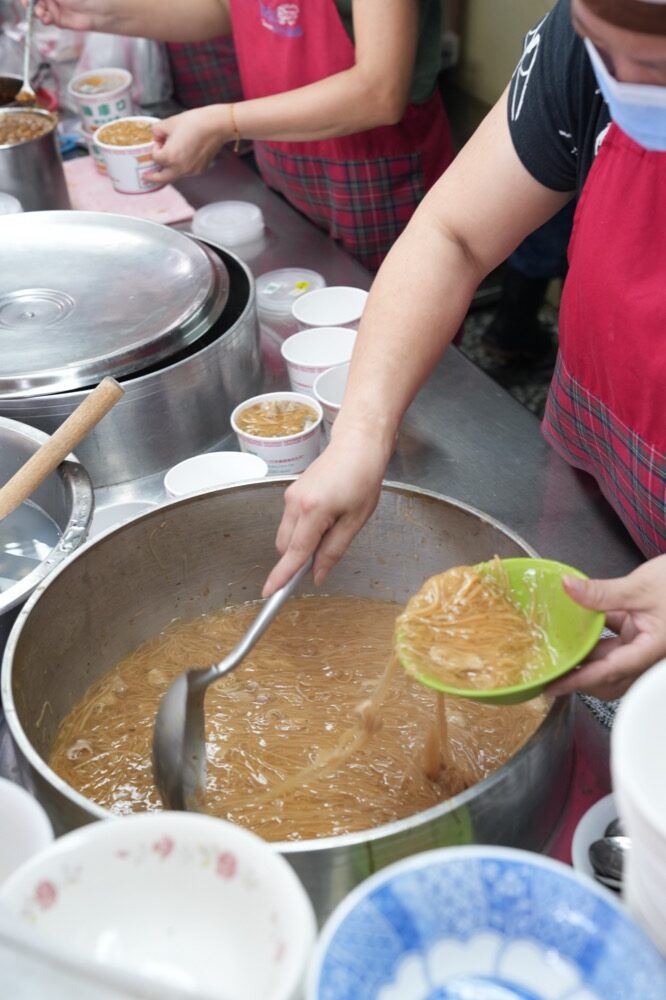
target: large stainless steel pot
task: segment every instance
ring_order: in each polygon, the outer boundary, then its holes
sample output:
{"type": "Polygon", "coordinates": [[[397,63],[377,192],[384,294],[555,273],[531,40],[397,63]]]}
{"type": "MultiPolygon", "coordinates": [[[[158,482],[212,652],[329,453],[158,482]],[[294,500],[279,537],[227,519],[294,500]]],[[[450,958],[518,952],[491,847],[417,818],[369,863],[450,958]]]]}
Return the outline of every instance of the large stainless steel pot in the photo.
{"type": "MultiPolygon", "coordinates": [[[[152,512],[86,545],[23,610],[7,645],[2,672],[2,695],[11,732],[43,802],[59,831],[109,815],[66,785],[45,763],[59,722],[90,684],[101,674],[176,617],[188,618],[256,596],[274,558],[274,535],[281,513],[285,481],[266,480],[187,498],[152,512]]],[[[440,845],[473,841],[542,848],[561,813],[568,792],[572,762],[571,722],[568,701],[559,699],[528,743],[500,770],[461,795],[423,813],[363,833],[278,846],[302,878],[322,919],[353,886],[377,868],[406,855],[440,845]]],[[[378,509],[329,579],[328,591],[404,602],[428,576],[451,565],[481,561],[496,553],[503,556],[531,553],[529,547],[510,531],[472,509],[436,495],[393,484],[384,485],[378,509]]]]}
{"type": "MultiPolygon", "coordinates": [[[[261,362],[253,276],[247,266],[236,256],[221,248],[207,244],[221,257],[229,273],[230,288],[226,305],[219,319],[207,333],[187,348],[151,369],[120,378],[125,390],[124,397],[78,448],[77,452],[97,488],[129,482],[162,472],[183,459],[212,448],[229,432],[229,415],[237,404],[261,390],[261,362]]],[[[27,398],[0,398],[0,414],[23,421],[50,433],[76,408],[90,390],[82,389],[27,398]]]]}
{"type": "MultiPolygon", "coordinates": [[[[22,143],[0,145],[0,190],[18,198],[25,212],[51,209],[66,210],[71,208],[55,127],[55,116],[43,109],[31,108],[29,112],[53,120],[54,127],[44,135],[22,143]]],[[[5,108],[0,111],[0,119],[24,113],[24,108],[5,108]]]]}
{"type": "MultiPolygon", "coordinates": [[[[32,499],[57,525],[61,533],[60,542],[47,559],[22,580],[4,592],[0,592],[0,655],[15,617],[26,599],[42,582],[48,574],[86,539],[94,507],[92,485],[86,472],[78,462],[67,461],[62,463],[33,494],[32,499]]],[[[0,417],[0,485],[4,484],[31,456],[48,439],[47,435],[33,428],[15,421],[0,417]]]]}

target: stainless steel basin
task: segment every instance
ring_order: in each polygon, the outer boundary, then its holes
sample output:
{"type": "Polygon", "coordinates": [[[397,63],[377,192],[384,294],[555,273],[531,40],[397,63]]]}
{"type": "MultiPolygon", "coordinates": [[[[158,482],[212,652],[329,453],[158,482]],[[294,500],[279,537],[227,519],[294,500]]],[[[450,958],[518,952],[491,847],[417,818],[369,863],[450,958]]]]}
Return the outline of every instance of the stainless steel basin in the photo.
{"type": "MultiPolygon", "coordinates": [[[[2,672],[2,694],[10,730],[44,803],[59,831],[110,815],[67,786],[45,763],[58,723],[91,683],[102,673],[176,617],[188,618],[256,596],[274,557],[274,536],[281,512],[284,480],[266,480],[190,497],[160,508],[89,543],[52,576],[46,588],[25,607],[7,645],[2,672]]],[[[405,855],[446,844],[484,841],[541,850],[556,824],[567,798],[572,764],[571,714],[568,700],[559,699],[528,743],[501,769],[461,795],[420,814],[366,832],[320,840],[275,845],[288,857],[309,891],[321,920],[353,886],[371,872],[405,855]]],[[[497,555],[533,554],[531,549],[509,530],[472,509],[440,496],[395,484],[385,484],[377,511],[331,576],[327,591],[405,602],[427,576],[458,563],[473,563],[497,555]]]]}

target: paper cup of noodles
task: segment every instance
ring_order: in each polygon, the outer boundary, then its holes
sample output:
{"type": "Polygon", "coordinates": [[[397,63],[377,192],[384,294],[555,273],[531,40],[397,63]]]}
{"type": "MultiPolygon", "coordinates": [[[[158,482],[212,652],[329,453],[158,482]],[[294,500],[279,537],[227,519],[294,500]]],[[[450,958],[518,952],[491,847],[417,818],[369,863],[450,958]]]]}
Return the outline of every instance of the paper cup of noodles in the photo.
{"type": "Polygon", "coordinates": [[[82,134],[90,155],[98,172],[106,176],[108,172],[103,153],[99,147],[95,142],[92,134],[83,129],[82,134]]]}
{"type": "Polygon", "coordinates": [[[301,330],[316,327],[346,327],[357,329],[368,297],[368,292],[359,288],[344,286],[331,286],[305,293],[293,303],[292,312],[301,330]]]}
{"type": "Polygon", "coordinates": [[[323,413],[323,425],[326,436],[330,440],[331,429],[341,407],[346,387],[350,366],[350,362],[327,370],[318,375],[314,383],[313,390],[315,399],[320,403],[323,413]]]}
{"type": "Polygon", "coordinates": [[[352,329],[341,327],[323,327],[304,330],[293,335],[283,342],[281,349],[282,356],[286,363],[291,387],[293,391],[306,393],[314,398],[314,383],[316,378],[327,369],[350,362],[357,333],[352,329]]]}
{"type": "Polygon", "coordinates": [[[70,81],[67,90],[68,96],[75,107],[85,130],[91,133],[101,126],[110,122],[133,114],[131,91],[133,80],[131,73],[123,68],[106,67],[78,74],[70,81]]]}
{"type": "Polygon", "coordinates": [[[146,180],[144,175],[157,167],[153,158],[154,139],[152,133],[152,125],[160,120],[156,117],[142,116],[133,116],[128,118],[120,119],[96,130],[92,139],[102,152],[109,176],[115,189],[120,193],[136,194],[157,190],[165,185],[146,180]]]}
{"type": "Polygon", "coordinates": [[[231,416],[231,423],[242,451],[256,455],[265,461],[270,475],[291,475],[303,472],[319,454],[321,446],[322,409],[316,400],[300,393],[290,392],[273,392],[250,398],[236,407],[231,416]]]}

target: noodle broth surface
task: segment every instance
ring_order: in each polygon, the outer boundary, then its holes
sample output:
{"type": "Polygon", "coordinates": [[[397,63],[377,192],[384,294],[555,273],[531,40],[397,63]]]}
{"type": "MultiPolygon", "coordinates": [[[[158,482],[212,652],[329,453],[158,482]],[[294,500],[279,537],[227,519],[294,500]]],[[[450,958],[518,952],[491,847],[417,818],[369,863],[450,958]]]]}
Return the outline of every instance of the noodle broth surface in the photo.
{"type": "MultiPolygon", "coordinates": [[[[225,679],[210,687],[206,696],[208,775],[206,810],[251,829],[267,840],[298,840],[364,830],[420,812],[485,777],[515,753],[541,722],[547,707],[543,700],[502,708],[447,698],[445,719],[449,741],[443,768],[432,768],[432,734],[444,707],[437,695],[410,678],[400,667],[389,671],[397,604],[349,597],[310,597],[291,600],[243,664],[225,679]],[[357,706],[374,695],[381,682],[382,708],[372,725],[364,725],[357,706]]],[[[179,671],[220,661],[241,637],[257,613],[257,605],[246,605],[174,625],[130,655],[99,679],[61,723],[49,762],[58,774],[81,793],[118,815],[162,807],[153,780],[150,754],[154,719],[161,696],[179,671]]]]}

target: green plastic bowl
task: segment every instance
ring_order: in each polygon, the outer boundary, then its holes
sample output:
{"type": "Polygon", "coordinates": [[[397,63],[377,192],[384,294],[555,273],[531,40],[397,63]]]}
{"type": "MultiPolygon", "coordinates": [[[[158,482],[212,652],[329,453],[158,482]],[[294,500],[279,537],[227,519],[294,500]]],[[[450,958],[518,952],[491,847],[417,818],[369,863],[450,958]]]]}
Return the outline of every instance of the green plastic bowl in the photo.
{"type": "MultiPolygon", "coordinates": [[[[403,666],[413,677],[429,687],[450,695],[493,704],[513,704],[529,700],[541,694],[547,685],[568,672],[583,660],[598,642],[605,620],[604,614],[586,609],[575,603],[564,591],[561,581],[566,574],[587,580],[586,575],[577,569],[555,561],[533,558],[511,558],[500,560],[509,580],[512,601],[527,613],[534,607],[537,620],[546,633],[551,653],[551,664],[541,673],[520,684],[509,687],[478,689],[453,687],[426,673],[410,661],[407,651],[402,647],[400,633],[396,637],[396,653],[403,666]]],[[[482,575],[494,575],[495,560],[473,567],[482,575]]]]}

